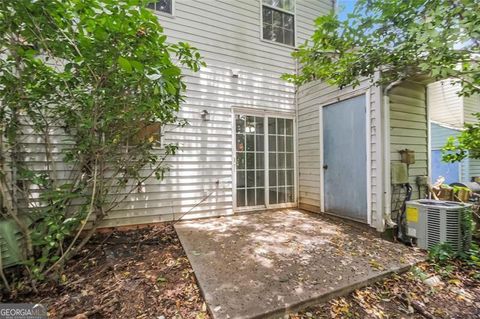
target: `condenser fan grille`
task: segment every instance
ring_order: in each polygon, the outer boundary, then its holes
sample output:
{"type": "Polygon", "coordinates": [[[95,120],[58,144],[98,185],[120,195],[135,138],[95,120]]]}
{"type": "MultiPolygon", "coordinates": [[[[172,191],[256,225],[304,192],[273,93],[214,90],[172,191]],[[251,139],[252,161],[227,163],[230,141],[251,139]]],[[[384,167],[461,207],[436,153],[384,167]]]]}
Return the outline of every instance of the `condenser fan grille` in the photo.
{"type": "Polygon", "coordinates": [[[450,211],[446,210],[446,242],[450,243],[452,247],[455,251],[459,251],[461,247],[461,219],[462,211],[450,211]]]}
{"type": "Polygon", "coordinates": [[[439,209],[429,208],[427,210],[427,247],[430,248],[437,244],[442,241],[441,240],[441,214],[439,209]]]}

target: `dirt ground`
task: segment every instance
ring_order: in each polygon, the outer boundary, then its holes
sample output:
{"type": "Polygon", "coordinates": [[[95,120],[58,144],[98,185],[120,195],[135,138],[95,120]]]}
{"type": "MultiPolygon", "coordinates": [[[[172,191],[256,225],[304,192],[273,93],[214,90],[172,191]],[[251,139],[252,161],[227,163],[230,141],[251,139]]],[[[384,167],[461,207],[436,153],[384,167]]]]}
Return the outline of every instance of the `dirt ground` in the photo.
{"type": "MultiPolygon", "coordinates": [[[[18,291],[10,296],[2,296],[1,302],[40,302],[48,306],[50,318],[147,318],[170,319],[190,318],[209,319],[207,308],[199,291],[190,265],[171,224],[167,224],[128,232],[117,232],[97,235],[81,255],[70,262],[63,276],[64,283],[60,285],[49,283],[41,286],[39,295],[23,294],[18,291]]],[[[403,275],[391,277],[374,285],[358,290],[348,296],[334,299],[329,302],[290,316],[289,319],[321,318],[480,318],[480,270],[458,263],[442,269],[428,263],[423,263],[403,275]],[[440,285],[430,288],[423,280],[433,275],[438,275],[441,279],[440,285]]]]}
{"type": "Polygon", "coordinates": [[[468,266],[458,261],[446,267],[441,267],[425,262],[414,267],[405,274],[392,276],[375,284],[356,291],[345,297],[336,298],[325,304],[316,306],[291,316],[290,319],[322,318],[448,318],[468,319],[480,318],[480,269],[468,266]],[[424,280],[433,276],[439,276],[438,285],[431,287],[424,280]]]}
{"type": "Polygon", "coordinates": [[[46,284],[40,287],[40,295],[13,295],[0,302],[39,302],[47,306],[50,318],[73,318],[77,319],[94,318],[157,318],[161,319],[180,318],[194,318],[198,319],[209,318],[191,268],[172,225],[166,224],[154,227],[125,232],[117,232],[96,235],[80,256],[70,262],[62,278],[64,282],[62,285],[46,284]]]}

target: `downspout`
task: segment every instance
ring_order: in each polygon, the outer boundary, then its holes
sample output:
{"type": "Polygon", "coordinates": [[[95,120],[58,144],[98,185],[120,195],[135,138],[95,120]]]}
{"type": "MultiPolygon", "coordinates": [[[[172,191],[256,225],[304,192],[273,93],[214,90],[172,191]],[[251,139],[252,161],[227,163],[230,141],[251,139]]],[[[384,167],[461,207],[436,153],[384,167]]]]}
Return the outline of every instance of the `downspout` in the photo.
{"type": "Polygon", "coordinates": [[[393,82],[386,86],[383,90],[383,118],[384,154],[384,217],[385,221],[389,227],[393,227],[397,225],[391,218],[391,172],[390,139],[390,100],[388,94],[391,89],[395,86],[399,84],[404,80],[400,79],[393,82]]]}
{"type": "MultiPolygon", "coordinates": [[[[295,126],[294,125],[295,133],[295,143],[294,147],[295,153],[295,159],[294,163],[295,167],[295,173],[296,185],[295,189],[296,207],[298,208],[300,207],[299,192],[300,185],[299,174],[300,176],[299,167],[299,156],[298,143],[299,139],[298,132],[299,112],[298,99],[298,90],[299,86],[295,83],[295,94],[294,98],[295,112],[295,122],[294,120],[295,126]]],[[[298,61],[299,60],[295,59],[295,74],[297,75],[299,74],[298,69],[298,61]]]]}

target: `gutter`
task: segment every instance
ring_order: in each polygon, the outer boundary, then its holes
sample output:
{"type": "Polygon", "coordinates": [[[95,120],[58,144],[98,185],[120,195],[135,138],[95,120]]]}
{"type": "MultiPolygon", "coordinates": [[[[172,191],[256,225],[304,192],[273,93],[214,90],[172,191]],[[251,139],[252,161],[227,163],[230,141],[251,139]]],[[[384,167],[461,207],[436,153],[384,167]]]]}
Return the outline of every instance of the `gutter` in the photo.
{"type": "Polygon", "coordinates": [[[391,83],[383,89],[383,110],[384,108],[383,117],[383,132],[384,140],[383,138],[384,150],[384,192],[384,214],[383,216],[385,221],[389,227],[393,227],[397,224],[392,220],[391,213],[391,172],[390,174],[391,167],[390,144],[390,100],[388,94],[391,89],[404,81],[401,79],[395,81],[391,83]]]}

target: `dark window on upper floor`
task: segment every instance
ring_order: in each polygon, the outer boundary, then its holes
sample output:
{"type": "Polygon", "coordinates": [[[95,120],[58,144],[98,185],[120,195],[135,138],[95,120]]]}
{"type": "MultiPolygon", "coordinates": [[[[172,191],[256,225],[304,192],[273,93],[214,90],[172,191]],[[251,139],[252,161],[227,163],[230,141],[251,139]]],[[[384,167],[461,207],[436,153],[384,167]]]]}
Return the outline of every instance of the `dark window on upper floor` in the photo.
{"type": "Polygon", "coordinates": [[[295,0],[262,0],[262,35],[263,39],[273,41],[291,46],[295,46],[295,0]]]}
{"type": "Polygon", "coordinates": [[[157,0],[159,1],[155,1],[148,4],[148,8],[152,9],[156,11],[163,12],[169,14],[173,14],[173,0],[157,0]]]}

